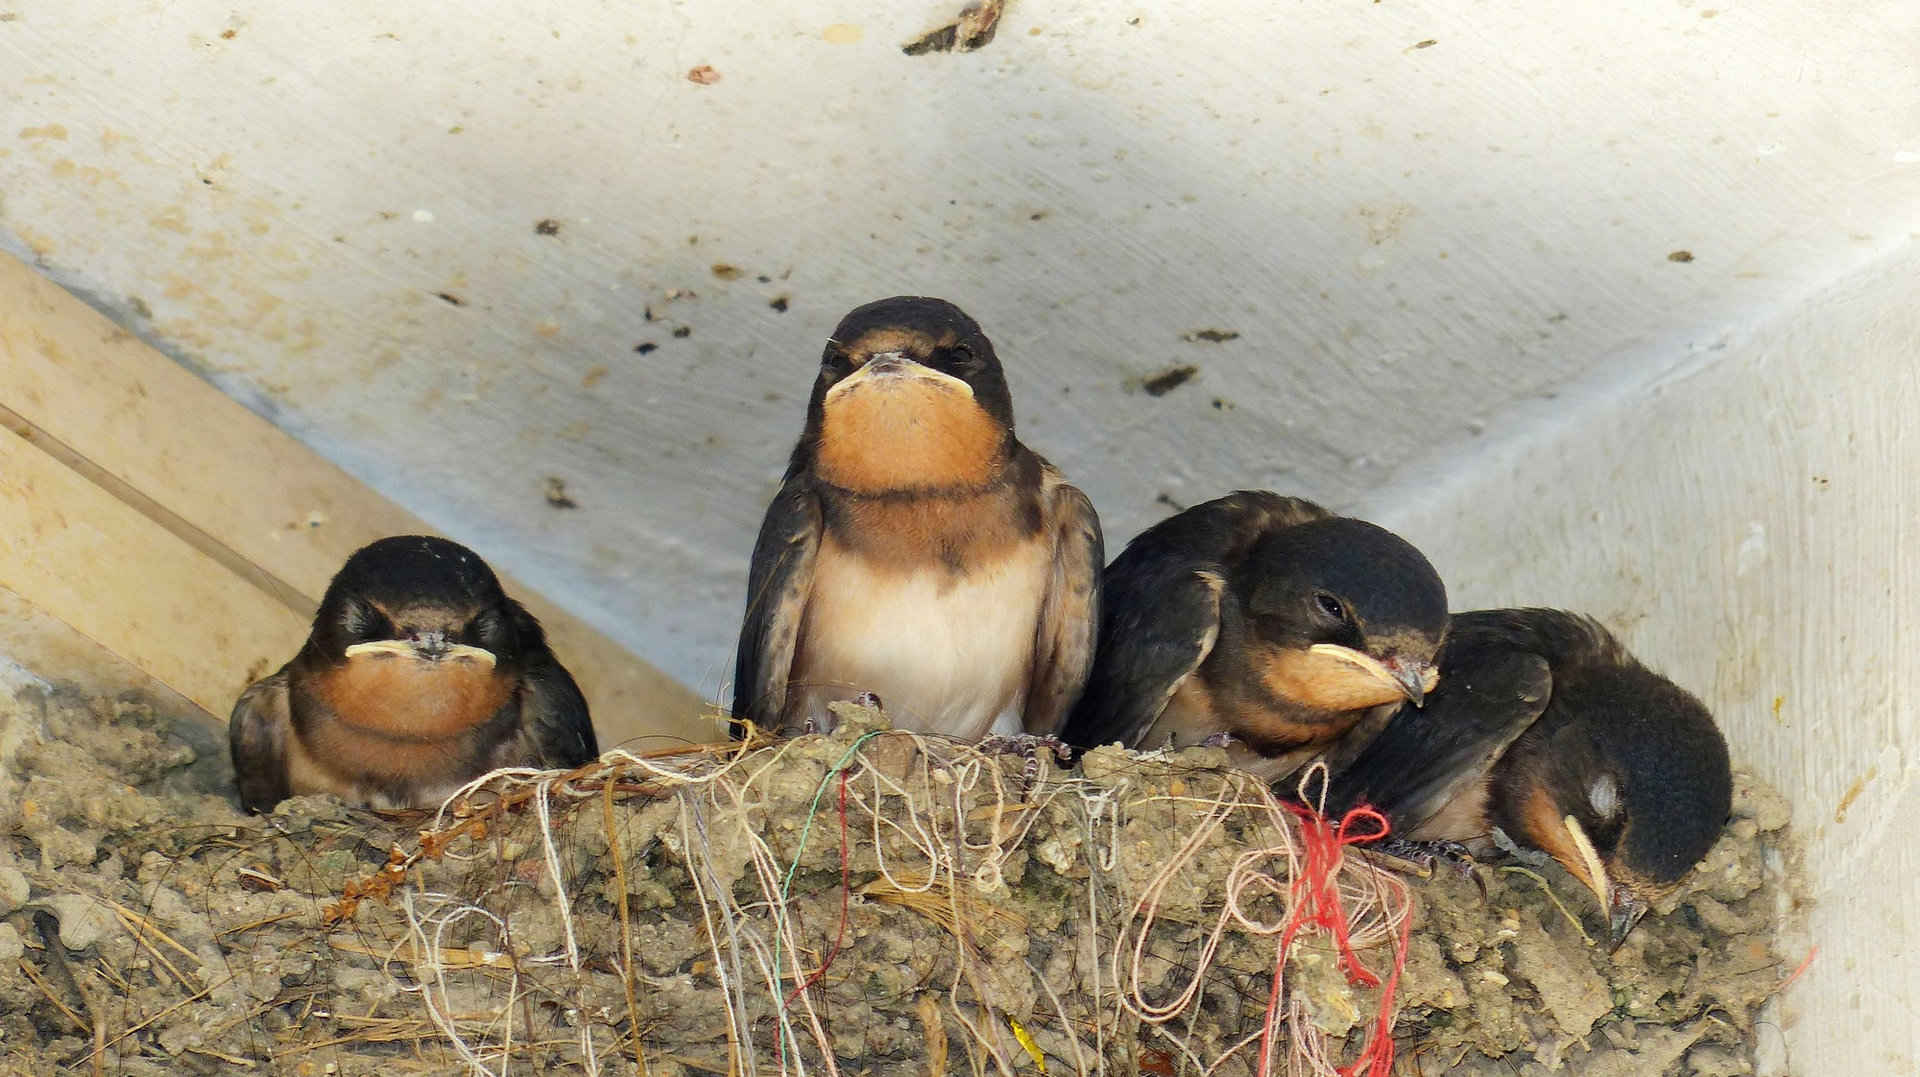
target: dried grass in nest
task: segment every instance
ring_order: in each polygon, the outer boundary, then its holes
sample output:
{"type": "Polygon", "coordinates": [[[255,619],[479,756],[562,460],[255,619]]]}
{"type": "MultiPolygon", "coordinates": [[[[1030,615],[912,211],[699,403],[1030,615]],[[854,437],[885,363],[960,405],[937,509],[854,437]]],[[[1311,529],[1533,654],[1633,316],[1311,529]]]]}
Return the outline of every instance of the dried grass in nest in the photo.
{"type": "MultiPolygon", "coordinates": [[[[1066,771],[884,727],[876,713],[848,710],[834,735],[644,755],[619,753],[569,774],[502,771],[430,813],[380,816],[298,797],[265,819],[240,816],[220,797],[171,798],[101,778],[60,806],[74,775],[105,771],[87,737],[125,740],[127,729],[51,723],[47,751],[72,751],[52,770],[65,778],[14,800],[0,870],[38,844],[35,893],[74,890],[100,908],[111,931],[72,959],[99,1011],[39,972],[52,966],[33,955],[0,972],[0,1030],[10,1044],[32,1043],[21,1072],[226,1073],[1333,1073],[1359,1058],[1379,1009],[1380,990],[1354,985],[1335,946],[1310,928],[1296,941],[1275,987],[1276,949],[1294,921],[1305,850],[1299,825],[1255,779],[1221,768],[1220,752],[1193,751],[1166,757],[1100,749],[1066,771]],[[139,870],[76,871],[51,857],[93,862],[92,843],[139,870]],[[48,809],[36,819],[18,817],[18,804],[36,799],[48,809]]],[[[1577,916],[1590,911],[1562,873],[1539,876],[1566,899],[1564,910],[1539,881],[1486,870],[1476,881],[1448,873],[1417,883],[1416,922],[1406,923],[1408,883],[1353,855],[1334,874],[1359,959],[1383,974],[1404,927],[1412,927],[1396,1025],[1405,1072],[1506,1073],[1569,1063],[1573,1073],[1713,1072],[1749,1056],[1759,1006],[1789,976],[1773,947],[1776,923],[1795,892],[1782,852],[1785,807],[1743,783],[1737,820],[1686,888],[1611,960],[1583,940],[1577,916]]]]}
{"type": "MultiPolygon", "coordinates": [[[[1292,1072],[1333,1074],[1332,1051],[1317,1025],[1266,1017],[1271,996],[1260,979],[1292,914],[1291,880],[1304,861],[1298,826],[1260,782],[1236,772],[1121,757],[1103,771],[1072,773],[937,738],[886,729],[874,713],[847,707],[833,736],[652,758],[619,752],[566,775],[496,773],[453,799],[380,869],[350,884],[327,918],[346,924],[378,904],[400,912],[408,941],[382,956],[415,983],[428,1015],[461,1060],[476,1072],[504,1073],[524,1051],[550,1050],[589,1073],[647,1071],[649,1058],[739,1074],[899,1068],[923,1073],[927,1058],[964,1059],[969,1072],[1019,1073],[1042,1064],[1080,1073],[1136,1064],[1144,1042],[1196,1072],[1246,1072],[1269,1037],[1286,1048],[1292,1072]],[[627,876],[638,868],[694,907],[699,955],[651,964],[632,950],[657,925],[663,896],[627,876]],[[1226,939],[1240,963],[1230,987],[1213,975],[1226,939]],[[874,1023],[912,1026],[918,1035],[874,1038],[874,1023]],[[539,944],[518,938],[528,921],[548,928],[539,944]],[[1250,962],[1249,940],[1266,940],[1264,961],[1250,962]],[[651,907],[635,913],[636,888],[651,907]]],[[[1402,882],[1351,858],[1336,870],[1358,949],[1393,941],[1409,906],[1402,882]]]]}

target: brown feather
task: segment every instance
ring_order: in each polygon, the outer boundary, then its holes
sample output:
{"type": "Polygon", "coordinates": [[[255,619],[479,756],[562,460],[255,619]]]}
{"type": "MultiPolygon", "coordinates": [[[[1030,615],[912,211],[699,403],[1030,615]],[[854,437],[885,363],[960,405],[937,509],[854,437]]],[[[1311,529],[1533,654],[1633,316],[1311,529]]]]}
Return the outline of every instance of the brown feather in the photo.
{"type": "Polygon", "coordinates": [[[289,696],[289,666],[252,684],[237,700],[230,719],[230,748],[242,803],[248,810],[266,810],[291,794],[286,757],[288,745],[292,738],[289,696]]]}
{"type": "Polygon", "coordinates": [[[1043,461],[1041,495],[1045,528],[1053,543],[1049,577],[1039,619],[1023,718],[1024,729],[1031,734],[1042,735],[1060,732],[1080,695],[1093,662],[1099,615],[1099,579],[1103,558],[1102,536],[1096,512],[1086,495],[1066,482],[1057,470],[1043,461]]]}

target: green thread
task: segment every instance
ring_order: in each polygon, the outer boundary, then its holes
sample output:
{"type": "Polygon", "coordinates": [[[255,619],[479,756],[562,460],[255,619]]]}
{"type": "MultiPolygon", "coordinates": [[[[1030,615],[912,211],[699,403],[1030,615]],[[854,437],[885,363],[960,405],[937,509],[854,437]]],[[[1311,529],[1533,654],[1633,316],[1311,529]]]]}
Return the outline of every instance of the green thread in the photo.
{"type": "MultiPolygon", "coordinates": [[[[822,798],[836,776],[842,773],[864,743],[882,734],[885,730],[872,730],[858,737],[823,777],[812,801],[799,838],[799,846],[783,881],[777,915],[774,954],[774,984],[776,993],[781,991],[781,972],[783,967],[785,928],[788,915],[788,901],[792,882],[804,853],[822,798]]],[[[781,1005],[777,1013],[781,1030],[781,1067],[784,1072],[788,1051],[788,1040],[793,1039],[796,1053],[799,1044],[787,1016],[787,1005],[781,1005]]]]}

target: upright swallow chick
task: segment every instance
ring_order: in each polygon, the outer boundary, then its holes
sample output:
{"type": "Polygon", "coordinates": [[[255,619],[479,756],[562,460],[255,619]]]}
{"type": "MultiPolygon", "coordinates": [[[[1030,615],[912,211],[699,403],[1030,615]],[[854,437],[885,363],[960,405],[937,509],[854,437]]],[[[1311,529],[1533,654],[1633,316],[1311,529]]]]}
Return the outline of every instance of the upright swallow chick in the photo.
{"type": "Polygon", "coordinates": [[[1554,609],[1514,609],[1457,614],[1441,658],[1441,683],[1422,710],[1403,708],[1347,767],[1330,778],[1330,804],[1338,810],[1368,802],[1386,815],[1395,833],[1417,842],[1498,843],[1558,862],[1593,893],[1608,917],[1610,945],[1616,949],[1653,902],[1671,891],[1717,840],[1729,816],[1732,784],[1727,747],[1707,708],[1694,696],[1642,665],[1607,631],[1591,619],[1554,609]]]}
{"type": "Polygon", "coordinates": [[[598,756],[585,698],[550,650],[536,618],[504,593],[492,570],[470,549],[439,537],[404,536],[381,539],[352,554],[326,590],[305,645],[283,668],[249,687],[235,704],[230,723],[230,744],[243,806],[264,812],[289,795],[330,792],[354,804],[383,808],[429,807],[481,773],[502,767],[572,768],[598,756]]]}
{"type": "Polygon", "coordinates": [[[791,732],[831,721],[825,704],[866,692],[878,695],[898,726],[976,740],[990,733],[1052,734],[1076,701],[1091,662],[1103,555],[1098,519],[1088,499],[1016,438],[1009,390],[993,347],[974,320],[947,301],[923,297],[893,297],[858,307],[844,318],[827,343],[808,408],[806,426],[755,543],[737,661],[732,713],[763,727],[791,732]]]}
{"type": "Polygon", "coordinates": [[[1381,720],[1403,701],[1418,706],[1436,683],[1434,658],[1448,627],[1444,584],[1427,559],[1400,537],[1365,521],[1337,516],[1310,502],[1261,491],[1242,491],[1187,509],[1138,535],[1104,573],[1102,617],[1096,663],[1064,738],[1080,747],[1116,742],[1132,747],[1184,746],[1227,739],[1234,762],[1273,781],[1334,745],[1370,715],[1381,720]]]}

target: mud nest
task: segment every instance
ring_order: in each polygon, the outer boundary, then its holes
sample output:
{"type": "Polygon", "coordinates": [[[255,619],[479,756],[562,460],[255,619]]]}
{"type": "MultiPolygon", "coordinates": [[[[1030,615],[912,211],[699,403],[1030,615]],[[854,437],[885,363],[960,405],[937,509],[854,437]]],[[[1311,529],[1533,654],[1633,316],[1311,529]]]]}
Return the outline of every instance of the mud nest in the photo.
{"type": "Polygon", "coordinates": [[[613,756],[568,775],[503,772],[436,813],[376,815],[302,797],[261,818],[236,810],[220,736],[202,720],[30,686],[0,705],[0,1045],[9,1073],[232,1073],[934,1074],[1040,1073],[1207,1074],[1377,1072],[1436,1073],[1734,1074],[1752,1072],[1769,1001],[1800,959],[1781,955],[1798,894],[1781,798],[1740,774],[1730,828],[1699,868],[1611,957],[1588,938],[1600,925],[1585,891],[1558,869],[1492,864],[1420,879],[1386,870],[1203,749],[1161,756],[1097,750],[1075,768],[887,729],[878,713],[848,708],[836,732],[752,749],[718,746],[613,756]]]}

